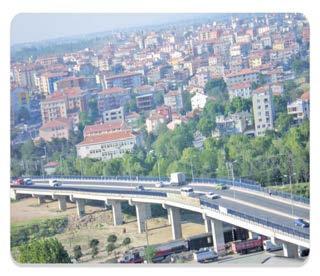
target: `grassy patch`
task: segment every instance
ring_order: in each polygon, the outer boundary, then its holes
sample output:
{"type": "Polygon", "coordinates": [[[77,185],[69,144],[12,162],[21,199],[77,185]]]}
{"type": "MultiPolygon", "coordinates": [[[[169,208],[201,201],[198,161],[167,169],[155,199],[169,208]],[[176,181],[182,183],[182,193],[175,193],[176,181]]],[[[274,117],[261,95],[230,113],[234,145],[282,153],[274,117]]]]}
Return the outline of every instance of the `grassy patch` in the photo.
{"type": "Polygon", "coordinates": [[[65,217],[57,217],[59,218],[47,219],[36,219],[23,223],[16,223],[11,225],[11,247],[15,247],[35,239],[46,237],[50,237],[63,232],[69,220],[65,217]]]}

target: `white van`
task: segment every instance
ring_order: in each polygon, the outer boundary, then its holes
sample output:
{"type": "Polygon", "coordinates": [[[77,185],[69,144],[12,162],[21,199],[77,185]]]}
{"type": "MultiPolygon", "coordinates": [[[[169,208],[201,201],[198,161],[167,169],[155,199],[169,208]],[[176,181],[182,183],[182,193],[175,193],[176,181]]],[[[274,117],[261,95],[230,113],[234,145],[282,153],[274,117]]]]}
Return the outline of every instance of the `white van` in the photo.
{"type": "Polygon", "coordinates": [[[189,196],[193,195],[194,193],[194,192],[193,188],[189,187],[184,187],[180,189],[182,195],[189,196]]]}
{"type": "Polygon", "coordinates": [[[280,250],[283,248],[282,245],[283,244],[275,244],[277,243],[273,244],[271,240],[264,240],[263,242],[263,246],[264,250],[270,252],[280,250]]]}

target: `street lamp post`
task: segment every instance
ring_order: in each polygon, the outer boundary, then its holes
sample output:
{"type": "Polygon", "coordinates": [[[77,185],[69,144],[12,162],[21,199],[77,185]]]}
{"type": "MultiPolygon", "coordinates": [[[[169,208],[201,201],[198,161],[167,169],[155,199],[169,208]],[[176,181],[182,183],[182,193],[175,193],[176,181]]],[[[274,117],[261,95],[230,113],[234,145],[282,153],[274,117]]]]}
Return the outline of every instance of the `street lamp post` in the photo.
{"type": "Polygon", "coordinates": [[[234,185],[235,183],[234,170],[233,164],[237,162],[237,160],[233,160],[235,161],[229,162],[226,163],[228,171],[228,176],[229,174],[229,168],[231,171],[232,182],[233,192],[233,197],[235,200],[235,192],[234,185]]]}
{"type": "Polygon", "coordinates": [[[157,160],[158,173],[159,183],[160,181],[160,171],[159,164],[159,160],[157,160]]]}
{"type": "Polygon", "coordinates": [[[192,177],[192,181],[194,181],[194,175],[193,168],[192,159],[190,159],[191,169],[192,177]]]}
{"type": "Polygon", "coordinates": [[[293,198],[292,183],[292,176],[296,175],[296,173],[292,173],[294,174],[284,175],[284,177],[288,177],[289,179],[290,190],[291,206],[291,214],[293,217],[294,213],[293,198]]]}

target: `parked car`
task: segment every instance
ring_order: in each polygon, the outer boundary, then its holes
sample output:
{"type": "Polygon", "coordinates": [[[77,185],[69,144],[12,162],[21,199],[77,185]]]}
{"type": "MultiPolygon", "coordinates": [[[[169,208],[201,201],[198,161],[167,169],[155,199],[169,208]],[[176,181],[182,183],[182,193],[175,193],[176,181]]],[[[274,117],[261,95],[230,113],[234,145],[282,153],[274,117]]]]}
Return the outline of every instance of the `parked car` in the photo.
{"type": "Polygon", "coordinates": [[[156,188],[160,188],[164,186],[163,182],[161,180],[159,183],[158,181],[155,185],[156,188]]]}
{"type": "Polygon", "coordinates": [[[52,187],[57,187],[62,185],[61,182],[55,179],[50,179],[49,182],[49,186],[52,187]]]}
{"type": "Polygon", "coordinates": [[[32,185],[33,183],[31,179],[30,178],[26,178],[22,181],[24,181],[24,185],[32,185]]]}
{"type": "Polygon", "coordinates": [[[217,184],[215,188],[217,189],[215,190],[223,190],[227,189],[227,186],[223,184],[217,184]]]}
{"type": "Polygon", "coordinates": [[[301,227],[303,228],[307,228],[309,227],[309,223],[305,221],[301,218],[299,218],[294,221],[295,226],[301,227]]]}
{"type": "Polygon", "coordinates": [[[194,192],[193,188],[189,187],[184,187],[180,189],[182,195],[190,196],[194,194],[194,192]]]}
{"type": "Polygon", "coordinates": [[[144,189],[145,188],[141,185],[139,185],[135,187],[136,190],[143,191],[144,189]]]}
{"type": "Polygon", "coordinates": [[[270,252],[280,250],[283,248],[282,244],[273,243],[271,240],[264,240],[263,242],[263,246],[264,250],[270,252]]]}
{"type": "Polygon", "coordinates": [[[212,248],[200,248],[199,251],[193,253],[194,259],[196,261],[202,263],[208,261],[214,261],[218,259],[218,254],[215,252],[214,252],[212,248]]]}
{"type": "Polygon", "coordinates": [[[210,199],[215,199],[220,198],[220,195],[217,194],[212,192],[208,192],[207,194],[206,192],[206,197],[210,199]]]}

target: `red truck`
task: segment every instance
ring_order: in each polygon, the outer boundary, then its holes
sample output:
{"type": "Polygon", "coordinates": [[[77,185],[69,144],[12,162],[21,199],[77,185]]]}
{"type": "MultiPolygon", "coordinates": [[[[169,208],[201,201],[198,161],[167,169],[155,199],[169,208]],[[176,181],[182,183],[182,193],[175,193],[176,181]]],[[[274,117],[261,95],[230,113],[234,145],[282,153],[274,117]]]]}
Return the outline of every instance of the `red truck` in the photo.
{"type": "Polygon", "coordinates": [[[260,237],[257,239],[252,239],[241,241],[235,241],[231,243],[231,248],[233,253],[246,254],[250,252],[259,251],[263,250],[263,242],[265,239],[264,237],[260,237]]]}

